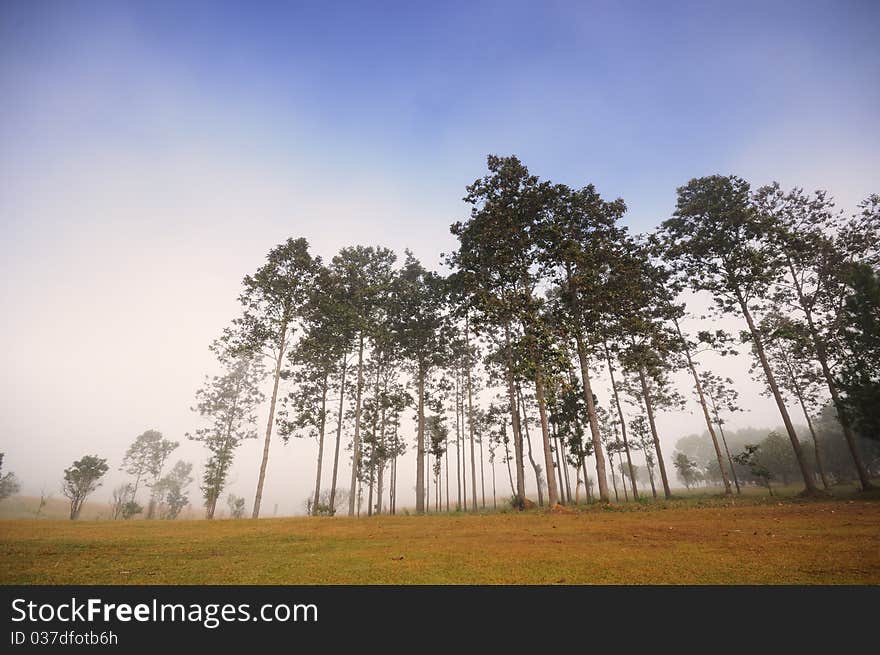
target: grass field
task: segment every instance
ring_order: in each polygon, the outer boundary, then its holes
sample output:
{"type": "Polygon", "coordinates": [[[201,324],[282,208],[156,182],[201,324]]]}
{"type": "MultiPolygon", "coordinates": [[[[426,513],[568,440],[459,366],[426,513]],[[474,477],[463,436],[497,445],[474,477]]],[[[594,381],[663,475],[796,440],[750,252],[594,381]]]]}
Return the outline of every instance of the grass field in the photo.
{"type": "Polygon", "coordinates": [[[748,499],[691,498],[672,502],[589,508],[582,511],[394,516],[363,518],[299,518],[248,520],[110,522],[106,521],[0,520],[0,584],[633,584],[880,584],[880,500],[875,495],[842,500],[748,499]]]}

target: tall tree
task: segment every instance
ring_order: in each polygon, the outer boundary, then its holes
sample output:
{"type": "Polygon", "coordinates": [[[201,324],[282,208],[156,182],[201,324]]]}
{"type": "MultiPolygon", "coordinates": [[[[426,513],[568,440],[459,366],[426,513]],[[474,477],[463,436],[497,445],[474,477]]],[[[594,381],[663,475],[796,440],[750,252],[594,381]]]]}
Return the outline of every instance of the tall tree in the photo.
{"type": "Polygon", "coordinates": [[[204,496],[207,519],[213,519],[217,503],[224,489],[236,449],[245,439],[256,439],[256,407],[266,399],[258,386],[265,376],[265,371],[259,358],[243,355],[236,358],[227,356],[222,349],[214,348],[224,369],[223,374],[207,378],[202,388],[196,392],[196,406],[191,409],[209,421],[208,425],[186,434],[187,438],[204,444],[211,454],[205,466],[201,486],[204,496]]]}
{"type": "Polygon", "coordinates": [[[608,501],[607,479],[595,403],[591,386],[590,361],[593,350],[603,337],[595,328],[600,318],[615,301],[617,290],[607,283],[611,263],[609,255],[618,241],[623,237],[625,230],[615,225],[627,210],[622,198],[609,203],[603,199],[592,184],[575,191],[564,185],[555,185],[552,190],[549,210],[541,224],[538,233],[540,244],[540,260],[545,271],[557,286],[559,299],[558,316],[574,340],[581,374],[582,390],[595,458],[600,499],[604,502],[608,501]]]}
{"type": "Polygon", "coordinates": [[[755,197],[756,210],[763,219],[759,224],[765,229],[759,235],[776,256],[778,281],[773,296],[774,303],[802,316],[830,395],[835,405],[862,489],[866,490],[871,487],[833,371],[835,358],[833,336],[844,317],[841,311],[841,300],[846,285],[840,279],[850,264],[859,262],[870,263],[875,257],[880,239],[877,228],[880,223],[872,224],[869,212],[849,225],[843,225],[841,215],[835,211],[833,202],[823,190],[808,196],[799,187],[785,193],[777,182],[757,190],[755,197]]]}
{"type": "Polygon", "coordinates": [[[666,244],[666,255],[686,276],[694,291],[706,291],[711,294],[717,308],[724,313],[740,312],[746,322],[800,468],[806,494],[819,494],[790,417],[766,357],[763,343],[753,316],[755,303],[767,299],[777,268],[777,255],[758,240],[765,228],[751,198],[749,183],[737,177],[715,175],[694,179],[679,189],[676,209],[672,217],[663,222],[660,233],[666,244]]]}
{"type": "Polygon", "coordinates": [[[313,258],[308,251],[308,243],[304,238],[290,239],[269,251],[266,263],[253,274],[245,276],[239,300],[243,312],[224,333],[223,341],[230,355],[261,354],[272,362],[274,370],[267,425],[252,514],[255,519],[259,517],[280,382],[286,354],[293,344],[294,334],[302,317],[302,313],[319,270],[320,258],[313,258]]]}
{"type": "Polygon", "coordinates": [[[361,442],[365,355],[369,339],[373,336],[381,314],[387,314],[387,305],[393,277],[393,265],[396,258],[395,254],[387,248],[358,246],[344,248],[332,259],[331,270],[338,284],[338,298],[346,323],[353,332],[357,358],[354,418],[354,432],[352,440],[352,465],[350,482],[348,516],[354,516],[358,482],[361,476],[362,447],[361,442]]]}
{"type": "Polygon", "coordinates": [[[730,451],[724,431],[725,420],[721,416],[721,410],[730,413],[744,411],[738,404],[739,394],[733,386],[732,378],[724,378],[704,369],[700,374],[700,381],[704,394],[712,413],[714,421],[718,428],[729,466],[738,494],[741,494],[741,490],[733,458],[730,451]]]}
{"type": "MultiPolygon", "coordinates": [[[[767,357],[777,379],[780,390],[784,395],[797,402],[801,409],[813,442],[816,466],[825,489],[830,489],[823,463],[821,446],[813,424],[812,416],[822,404],[820,393],[822,382],[821,372],[814,366],[809,337],[804,325],[775,310],[766,314],[759,323],[759,328],[765,341],[767,357]]],[[[757,361],[754,361],[751,369],[754,374],[757,361]]],[[[768,387],[763,395],[771,395],[768,387]]]]}
{"type": "Polygon", "coordinates": [[[105,459],[91,455],[87,455],[73,462],[72,466],[65,469],[62,490],[63,495],[70,500],[70,520],[78,519],[83,503],[88,495],[101,486],[100,479],[109,470],[105,459]]]}
{"type": "Polygon", "coordinates": [[[513,433],[516,466],[517,504],[521,507],[525,501],[523,442],[516,397],[516,374],[514,343],[522,326],[522,317],[532,312],[536,248],[532,233],[546,207],[548,185],[531,174],[518,158],[491,155],[487,158],[488,174],[468,186],[465,201],[472,206],[470,220],[451,225],[451,231],[459,240],[459,249],[448,258],[448,263],[456,272],[457,282],[464,291],[469,306],[473,308],[473,327],[476,332],[491,337],[503,358],[513,433]]]}
{"type": "Polygon", "coordinates": [[[417,423],[416,476],[416,511],[422,513],[426,510],[425,497],[426,478],[425,473],[426,440],[425,423],[426,383],[431,370],[444,363],[448,357],[450,334],[445,312],[447,289],[446,281],[436,273],[426,270],[408,250],[405,262],[394,283],[390,304],[390,328],[402,357],[410,362],[416,385],[417,423]]]}

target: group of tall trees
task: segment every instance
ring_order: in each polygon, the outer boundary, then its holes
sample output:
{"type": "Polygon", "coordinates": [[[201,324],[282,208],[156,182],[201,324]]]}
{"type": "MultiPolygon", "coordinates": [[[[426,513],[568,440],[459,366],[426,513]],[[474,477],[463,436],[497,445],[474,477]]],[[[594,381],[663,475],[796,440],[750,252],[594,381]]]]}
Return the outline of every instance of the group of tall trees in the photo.
{"type": "MultiPolygon", "coordinates": [[[[594,482],[599,501],[609,501],[609,474],[616,494],[615,453],[626,497],[640,498],[635,454],[642,452],[653,495],[672,495],[657,423],[658,414],[694,402],[705,421],[720,482],[727,494],[741,489],[721,417],[736,409],[736,390],[700,362],[703,351],[731,354],[747,343],[760,384],[775,401],[805,492],[817,493],[817,478],[828,484],[813,434],[814,457],[807,459],[791,413],[796,407],[810,424],[824,399],[831,399],[850,456],[852,470],[863,490],[871,485],[858,441],[878,438],[878,371],[878,356],[880,198],[871,196],[853,217],[838,211],[824,192],[783,191],[776,183],[756,190],[735,175],[697,178],[678,189],[675,212],[652,234],[631,234],[621,222],[627,209],[623,199],[604,200],[592,184],[576,189],[537,178],[515,157],[489,156],[487,174],[465,189],[471,216],[450,226],[459,246],[443,258],[448,275],[427,270],[409,251],[398,268],[395,253],[383,247],[345,247],[328,262],[310,253],[306,239],[291,239],[271,250],[264,265],[244,279],[240,313],[213,346],[225,373],[206,381],[195,408],[210,424],[188,436],[205,444],[211,453],[202,482],[208,518],[222,493],[236,446],[256,436],[256,409],[265,400],[261,388],[268,374],[268,412],[252,516],[259,516],[274,428],[285,439],[313,436],[318,446],[310,514],[337,514],[342,495],[347,513],[396,510],[398,468],[410,445],[414,453],[416,512],[450,507],[449,472],[455,452],[456,508],[485,506],[485,457],[503,453],[514,504],[526,506],[526,458],[538,483],[539,499],[554,505],[579,497],[582,480],[590,498],[594,482]],[[740,317],[745,329],[738,335],[704,329],[689,335],[685,297],[708,296],[715,314],[740,317]],[[671,381],[677,371],[687,372],[690,387],[680,394],[671,381]],[[414,410],[415,435],[403,433],[401,418],[414,410]],[[347,490],[339,478],[343,450],[350,468],[347,490]],[[608,374],[610,390],[594,388],[608,374]]],[[[688,469],[687,457],[675,463],[680,475],[688,469]]]]}

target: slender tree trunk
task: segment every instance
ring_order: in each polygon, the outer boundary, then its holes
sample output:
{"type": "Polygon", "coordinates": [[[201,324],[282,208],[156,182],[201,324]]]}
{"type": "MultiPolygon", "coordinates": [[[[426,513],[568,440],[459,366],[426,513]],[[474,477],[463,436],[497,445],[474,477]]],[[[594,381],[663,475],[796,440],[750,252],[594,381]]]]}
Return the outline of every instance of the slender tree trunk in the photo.
{"type": "Polygon", "coordinates": [[[445,452],[446,454],[444,459],[445,479],[446,512],[450,512],[450,502],[449,479],[449,472],[450,454],[448,442],[448,431],[444,438],[445,444],[445,452]]]}
{"type": "Polygon", "coordinates": [[[485,485],[484,461],[485,459],[484,455],[483,440],[484,436],[481,429],[479,437],[480,459],[480,468],[481,490],[481,501],[482,499],[481,507],[486,508],[485,485]]]}
{"type": "Polygon", "coordinates": [[[551,447],[550,436],[546,410],[546,402],[544,392],[544,384],[540,373],[538,373],[535,380],[536,394],[541,426],[545,465],[547,467],[546,476],[548,491],[548,503],[551,508],[560,503],[559,502],[558,488],[556,478],[556,474],[551,447]]]}
{"type": "Polygon", "coordinates": [[[457,489],[458,494],[457,499],[457,511],[462,511],[462,490],[461,441],[463,433],[461,416],[463,412],[462,404],[462,398],[460,390],[460,374],[456,370],[456,386],[455,390],[456,396],[456,467],[457,489]]]}
{"type": "Polygon", "coordinates": [[[497,509],[496,477],[495,466],[494,458],[490,458],[490,462],[492,477],[492,491],[493,505],[493,509],[497,509]]]}
{"type": "Polygon", "coordinates": [[[653,471],[653,467],[650,462],[646,462],[646,466],[648,470],[650,486],[651,486],[653,498],[657,499],[658,496],[655,484],[653,471]]]}
{"type": "Polygon", "coordinates": [[[513,477],[511,469],[510,462],[511,461],[508,443],[508,440],[505,439],[504,443],[505,451],[505,459],[509,480],[512,495],[516,496],[518,492],[513,480],[513,477]]]}
{"type": "Polygon", "coordinates": [[[331,515],[335,513],[335,504],[340,446],[344,412],[344,400],[347,372],[347,359],[348,353],[345,353],[342,359],[341,369],[340,392],[337,423],[336,438],[331,487],[329,503],[331,515]]]}
{"type": "Polygon", "coordinates": [[[718,425],[719,431],[725,450],[737,493],[737,494],[741,494],[741,489],[740,485],[732,457],[729,450],[724,433],[722,424],[721,424],[716,410],[715,414],[716,418],[716,424],[718,425]]]}
{"type": "Polygon", "coordinates": [[[583,457],[581,466],[582,466],[584,477],[584,485],[588,503],[592,503],[594,499],[592,493],[586,463],[586,457],[583,457]]]}
{"type": "MultiPolygon", "coordinates": [[[[871,484],[854,436],[846,409],[841,400],[828,361],[827,352],[824,341],[821,337],[813,319],[812,312],[799,283],[791,258],[787,256],[788,265],[796,288],[800,304],[805,316],[815,351],[838,416],[839,421],[863,491],[871,489],[871,484]]],[[[744,305],[741,299],[739,304],[744,305]]]]}
{"type": "Polygon", "coordinates": [[[319,439],[316,478],[314,497],[312,508],[312,515],[315,515],[320,498],[320,488],[321,480],[326,422],[326,401],[328,389],[328,384],[329,372],[325,371],[323,382],[319,431],[319,439]]]}
{"type": "Polygon", "coordinates": [[[471,495],[473,512],[477,512],[477,496],[476,475],[475,456],[473,414],[472,381],[471,368],[472,368],[469,345],[469,326],[468,317],[466,317],[465,332],[466,362],[466,379],[468,399],[468,428],[470,447],[472,494],[471,495]]]}
{"type": "Polygon", "coordinates": [[[355,503],[358,502],[358,510],[360,505],[360,495],[358,482],[361,456],[360,429],[362,406],[362,395],[364,382],[363,375],[363,364],[364,336],[362,331],[359,336],[358,367],[356,395],[355,421],[353,443],[352,466],[348,515],[353,517],[355,513],[355,503]]]}
{"type": "Polygon", "coordinates": [[[593,448],[593,452],[596,462],[597,481],[600,501],[609,502],[606,472],[606,465],[601,436],[599,431],[597,414],[590,382],[589,365],[585,346],[580,334],[576,331],[575,338],[582,378],[582,387],[587,410],[593,448]]]}
{"type": "Polygon", "coordinates": [[[280,327],[281,337],[278,346],[278,350],[274,375],[274,380],[264,446],[255,497],[252,518],[257,519],[259,515],[269,453],[270,444],[281,371],[282,364],[286,348],[287,330],[288,326],[286,320],[280,327]]]}
{"type": "Polygon", "coordinates": [[[519,389],[516,390],[521,408],[523,423],[523,427],[525,435],[527,447],[528,458],[533,468],[536,480],[536,484],[538,496],[538,502],[540,507],[544,506],[544,500],[542,482],[542,478],[539,467],[535,461],[533,456],[532,447],[528,425],[528,417],[522,395],[519,389]]]}
{"type": "Polygon", "coordinates": [[[382,514],[383,498],[384,487],[383,489],[385,462],[381,459],[378,466],[377,479],[377,497],[376,514],[382,514]]]}
{"type": "Polygon", "coordinates": [[[616,385],[614,374],[614,369],[607,343],[603,338],[603,346],[609,371],[614,399],[618,413],[621,429],[621,433],[630,473],[630,479],[634,500],[639,499],[632,461],[631,453],[627,437],[626,425],[616,385]]]}
{"type": "Polygon", "coordinates": [[[618,451],[618,460],[621,473],[622,480],[622,484],[625,496],[625,500],[629,502],[629,497],[624,478],[623,460],[620,451],[618,451]]]}
{"type": "Polygon", "coordinates": [[[809,495],[815,495],[819,493],[816,487],[811,473],[802,452],[798,438],[774,377],[767,360],[762,339],[754,324],[750,311],[741,294],[737,292],[737,298],[749,328],[758,357],[782,418],[793,448],[805,485],[805,493],[809,495]]]}
{"type": "Polygon", "coordinates": [[[512,349],[510,341],[510,326],[505,326],[505,348],[508,395],[511,417],[511,425],[513,434],[516,476],[516,496],[521,507],[525,499],[525,481],[523,447],[523,441],[518,409],[517,407],[514,374],[514,365],[512,349]]]}
{"type": "Polygon", "coordinates": [[[558,467],[562,472],[559,477],[560,481],[560,497],[565,498],[566,504],[571,504],[572,500],[571,495],[570,478],[564,450],[563,441],[559,438],[556,425],[554,423],[553,431],[556,448],[556,459],[558,467]]]}
{"type": "Polygon", "coordinates": [[[416,498],[416,511],[421,514],[425,512],[425,432],[424,399],[425,372],[420,365],[417,375],[418,394],[417,441],[417,445],[416,498]]]}
{"type": "Polygon", "coordinates": [[[830,487],[824,468],[819,442],[810,417],[800,385],[799,385],[789,358],[784,348],[780,346],[779,351],[781,355],[792,384],[792,388],[799,402],[813,440],[816,463],[823,485],[824,489],[828,490],[830,487]]]}
{"type": "Polygon", "coordinates": [[[611,469],[612,481],[615,498],[615,502],[619,503],[619,499],[618,488],[616,482],[616,475],[613,464],[613,454],[609,455],[609,460],[611,464],[611,469]]]}
{"type": "Polygon", "coordinates": [[[665,498],[669,500],[672,496],[669,485],[661,448],[660,441],[657,433],[650,391],[648,387],[644,366],[640,364],[639,369],[639,377],[643,394],[643,397],[657,457],[665,498]]]}
{"type": "Polygon", "coordinates": [[[732,495],[730,481],[728,476],[719,444],[714,430],[701,384],[692,359],[689,346],[682,333],[677,319],[672,319],[680,340],[684,348],[689,369],[692,374],[695,386],[704,417],[714,448],[722,477],[725,491],[725,495],[732,495]]]}

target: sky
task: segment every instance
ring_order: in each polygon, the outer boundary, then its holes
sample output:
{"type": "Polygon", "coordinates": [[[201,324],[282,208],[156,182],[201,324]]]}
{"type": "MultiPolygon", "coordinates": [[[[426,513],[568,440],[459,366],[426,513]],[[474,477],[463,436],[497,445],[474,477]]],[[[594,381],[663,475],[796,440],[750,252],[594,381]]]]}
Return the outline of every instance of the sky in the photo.
{"type": "MultiPolygon", "coordinates": [[[[108,458],[112,472],[94,498],[103,501],[125,476],[117,469],[127,446],[146,428],[182,442],[176,456],[201,465],[206,453],[183,436],[200,425],[190,408],[203,376],[216,370],[208,345],[236,314],[241,277],[259,267],[269,249],[289,237],[306,237],[315,253],[328,258],[346,244],[385,245],[402,254],[407,247],[432,268],[456,245],[448,225],[468,216],[464,187],[485,172],[486,154],[516,154],[540,177],[577,186],[592,182],[606,198],[624,197],[629,210],[623,222],[636,232],[651,230],[673,211],[676,188],[695,176],[734,173],[753,182],[827,189],[847,212],[878,187],[880,164],[880,4],[873,2],[237,2],[4,2],[0,3],[0,321],[0,450],[28,493],[59,495],[63,469],[86,452],[108,458]]],[[[270,459],[263,512],[300,513],[313,481],[314,442],[274,443],[270,459]]],[[[734,377],[748,411],[732,425],[778,425],[775,409],[748,379],[746,358],[706,364],[734,377]]],[[[261,444],[249,441],[239,452],[229,489],[252,502],[261,444]]],[[[678,437],[704,429],[698,412],[660,417],[667,460],[678,437]]],[[[401,471],[401,502],[412,492],[401,471]]]]}

